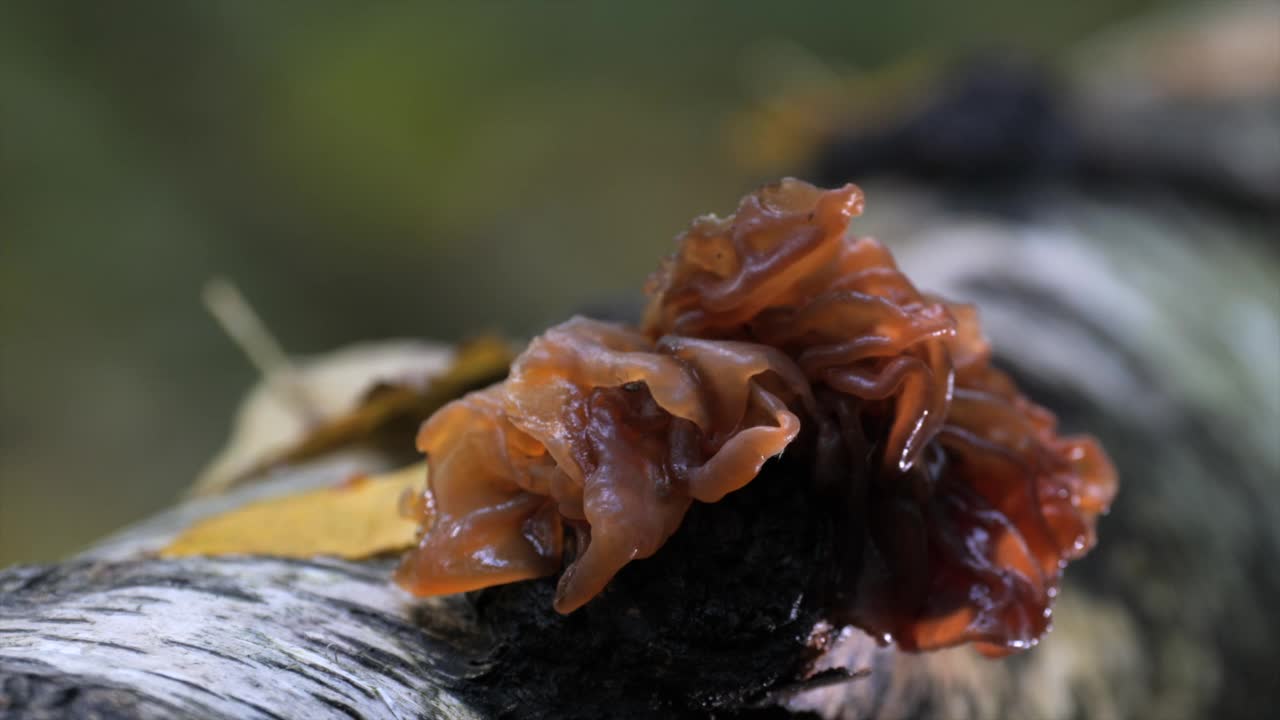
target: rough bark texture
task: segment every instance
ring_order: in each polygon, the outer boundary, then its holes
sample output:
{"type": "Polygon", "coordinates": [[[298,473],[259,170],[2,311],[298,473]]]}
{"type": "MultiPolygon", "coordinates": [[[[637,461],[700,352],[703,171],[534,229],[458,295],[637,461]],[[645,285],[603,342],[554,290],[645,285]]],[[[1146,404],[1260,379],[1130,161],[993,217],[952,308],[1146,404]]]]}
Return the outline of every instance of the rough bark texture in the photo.
{"type": "MultiPolygon", "coordinates": [[[[963,648],[923,655],[897,653],[856,632],[845,635],[822,661],[868,671],[867,677],[803,693],[774,688],[770,696],[830,718],[1024,719],[1258,717],[1280,700],[1269,672],[1275,665],[1276,618],[1267,608],[1280,593],[1275,480],[1280,463],[1275,444],[1277,377],[1260,343],[1274,341],[1276,257],[1263,223],[1233,221],[1213,211],[1166,202],[1105,203],[1060,190],[1042,194],[1029,220],[947,205],[936,195],[869,186],[886,210],[873,233],[902,239],[900,258],[921,285],[979,305],[1004,363],[1039,400],[1061,413],[1066,428],[1096,431],[1116,457],[1124,486],[1095,553],[1068,572],[1051,634],[1030,654],[999,662],[982,661],[963,648]],[[1251,318],[1261,325],[1245,334],[1237,324],[1251,318]]],[[[359,469],[377,469],[376,457],[331,458],[219,498],[191,503],[106,542],[67,565],[0,572],[0,717],[426,717],[557,716],[557,697],[589,714],[604,699],[635,691],[653,674],[694,681],[690,704],[751,702],[788,671],[771,667],[726,693],[723,683],[752,664],[685,658],[676,640],[709,637],[735,625],[728,614],[692,633],[682,628],[678,595],[723,586],[727,596],[750,584],[746,575],[726,574],[727,539],[689,538],[721,564],[717,571],[672,566],[659,573],[648,560],[618,579],[637,594],[632,608],[612,591],[600,600],[619,612],[609,633],[634,638],[632,609],[673,624],[672,641],[627,649],[589,627],[554,625],[545,583],[532,583],[446,603],[416,603],[387,582],[388,565],[246,559],[162,561],[146,558],[194,518],[255,497],[339,481],[359,469]],[[589,671],[604,667],[616,681],[601,683],[589,671]],[[477,629],[505,613],[507,623],[477,629]],[[509,608],[541,608],[520,616],[509,608]]],[[[780,648],[795,649],[797,626],[780,621],[806,579],[796,572],[768,583],[774,601],[756,607],[779,630],[780,648]]],[[[676,714],[649,693],[639,692],[632,710],[676,714]]],[[[781,568],[788,549],[764,542],[756,550],[781,568]]],[[[767,538],[759,525],[742,533],[767,538]]]]}
{"type": "Polygon", "coordinates": [[[362,562],[246,557],[159,559],[149,554],[189,520],[245,499],[336,480],[360,465],[360,459],[340,459],[285,473],[278,479],[227,497],[188,505],[61,565],[18,567],[0,573],[0,717],[417,718],[724,717],[767,713],[774,691],[783,690],[812,656],[806,645],[817,618],[815,589],[826,563],[828,524],[810,498],[793,490],[784,471],[772,472],[723,503],[694,507],[683,529],[658,556],[629,566],[596,602],[567,618],[551,610],[553,578],[425,602],[407,595],[390,583],[392,560],[362,562]]]}
{"type": "Polygon", "coordinates": [[[147,556],[192,519],[253,498],[336,481],[354,468],[371,464],[367,458],[346,458],[299,470],[231,496],[192,503],[122,535],[63,565],[18,567],[0,573],[0,717],[73,717],[342,718],[477,717],[448,687],[475,671],[465,643],[456,642],[443,622],[429,629],[412,621],[417,605],[388,583],[389,562],[300,561],[262,557],[158,559],[147,556]]]}
{"type": "Polygon", "coordinates": [[[0,676],[6,679],[0,707],[17,717],[38,709],[49,716],[84,717],[91,710],[111,717],[148,717],[152,713],[201,717],[342,717],[399,718],[425,715],[464,719],[475,715],[447,688],[475,670],[465,649],[411,622],[410,606],[387,588],[385,566],[320,561],[310,562],[257,558],[112,561],[76,561],[59,566],[16,568],[0,578],[0,676]]]}
{"type": "MultiPolygon", "coordinates": [[[[753,704],[766,697],[829,718],[904,720],[909,718],[1057,720],[1140,717],[1167,720],[1264,717],[1280,703],[1275,675],[1280,541],[1279,451],[1280,381],[1275,352],[1277,337],[1276,144],[1247,141],[1255,124],[1274,126],[1276,104],[1256,112],[1216,111],[1176,132],[1177,122],[1155,134],[1175,133],[1168,158],[1153,150],[1138,174],[1169,175],[1166,159],[1199,153],[1164,182],[1137,192],[1073,186],[1081,174],[1040,167],[1029,177],[1019,154],[1008,167],[981,165],[987,187],[931,191],[950,156],[928,147],[886,152],[879,142],[871,162],[837,154],[821,169],[839,181],[884,173],[915,178],[915,185],[865,183],[877,209],[857,230],[893,241],[903,266],[922,287],[978,304],[1001,359],[1039,401],[1059,412],[1066,428],[1096,432],[1115,456],[1124,485],[1096,552],[1069,572],[1055,612],[1055,630],[1031,653],[999,662],[980,660],[964,648],[913,656],[882,647],[862,633],[846,632],[818,664],[864,670],[866,676],[803,692],[782,682],[802,656],[803,627],[813,618],[806,563],[820,558],[822,523],[784,528],[754,521],[733,498],[715,521],[700,511],[671,545],[706,551],[707,566],[635,562],[587,613],[564,620],[550,613],[549,582],[529,583],[448,601],[415,602],[388,583],[390,561],[357,563],[249,558],[158,560],[147,557],[193,519],[255,497],[334,482],[379,462],[367,456],[332,458],[220,498],[187,504],[61,565],[0,571],[0,718],[449,718],[603,716],[778,713],[753,704]],[[751,571],[756,565],[774,567],[761,585],[751,571]],[[725,598],[751,610],[745,614],[714,603],[725,598]],[[659,677],[669,692],[656,697],[650,679],[659,677]],[[933,160],[913,169],[918,150],[933,160]],[[1223,155],[1215,139],[1241,151],[1223,155]],[[758,584],[768,593],[744,598],[758,584]]],[[[1186,115],[1158,107],[1100,125],[1120,128],[1119,146],[1186,115]]],[[[1048,137],[1034,112],[1027,130],[988,134],[1002,142],[1048,137]]],[[[969,117],[957,110],[1007,107],[980,94],[972,105],[943,107],[937,118],[969,117]]],[[[754,500],[806,513],[762,484],[754,500]]],[[[958,165],[970,171],[974,142],[965,140],[958,165]]],[[[1095,176],[1119,171],[1094,161],[1095,176]]],[[[1117,144],[1093,138],[1099,154],[1117,144]]],[[[1007,158],[1000,145],[983,154],[1007,158]]]]}
{"type": "MultiPolygon", "coordinates": [[[[867,671],[866,677],[807,692],[772,687],[769,696],[833,719],[1022,719],[1259,717],[1280,702],[1273,680],[1277,619],[1268,609],[1280,595],[1280,505],[1273,490],[1280,462],[1274,438],[1280,390],[1274,365],[1277,261],[1267,224],[1169,200],[1108,202],[1058,189],[1040,193],[1028,219],[945,203],[946,196],[868,185],[885,211],[870,232],[901,239],[899,258],[921,285],[979,305],[1003,361],[1037,399],[1060,413],[1067,429],[1096,431],[1114,455],[1124,482],[1114,512],[1101,523],[1098,550],[1068,572],[1049,637],[1026,656],[991,663],[962,648],[922,655],[898,653],[855,631],[844,636],[821,662],[867,671]]],[[[719,570],[642,562],[618,579],[635,597],[609,592],[599,600],[618,614],[602,626],[555,625],[545,583],[532,583],[445,603],[416,603],[387,582],[389,563],[296,562],[265,559],[154,560],[146,558],[194,518],[255,497],[339,481],[359,469],[377,470],[377,458],[350,455],[294,470],[231,495],[190,503],[100,545],[68,565],[0,571],[0,717],[427,717],[556,716],[565,705],[588,715],[607,699],[635,692],[634,712],[676,714],[673,704],[636,689],[663,675],[689,711],[709,714],[704,705],[751,703],[792,668],[748,663],[680,656],[691,642],[752,626],[708,612],[708,624],[689,630],[680,613],[716,586],[728,597],[751,585],[727,537],[697,536],[672,541],[706,549],[719,570]],[[605,642],[611,636],[635,639],[634,612],[671,625],[665,643],[605,642]]],[[[784,621],[807,578],[772,570],[755,610],[780,641],[760,657],[794,650],[806,605],[793,623],[784,621]]],[[[737,540],[756,538],[760,562],[795,571],[796,545],[777,544],[763,524],[744,528],[737,540]]]]}

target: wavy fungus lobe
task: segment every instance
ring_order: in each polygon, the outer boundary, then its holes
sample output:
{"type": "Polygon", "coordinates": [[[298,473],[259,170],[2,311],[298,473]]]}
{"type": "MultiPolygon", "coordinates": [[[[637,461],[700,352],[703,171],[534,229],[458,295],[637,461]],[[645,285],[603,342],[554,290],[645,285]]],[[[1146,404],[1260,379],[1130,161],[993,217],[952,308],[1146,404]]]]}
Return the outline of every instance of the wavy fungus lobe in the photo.
{"type": "Polygon", "coordinates": [[[766,346],[671,337],[654,342],[632,329],[576,317],[538,337],[517,360],[507,381],[459,400],[430,418],[419,435],[419,448],[428,454],[430,489],[423,510],[432,523],[418,551],[410,554],[400,571],[400,581],[419,594],[451,593],[550,574],[560,570],[567,530],[575,545],[574,557],[561,575],[555,602],[561,612],[572,611],[597,594],[625,563],[654,554],[678,527],[692,501],[714,502],[751,481],[767,459],[782,452],[800,431],[800,420],[788,406],[809,404],[807,383],[785,356],[766,346]]]}
{"type": "Polygon", "coordinates": [[[1053,416],[1021,395],[1007,377],[992,367],[974,309],[919,293],[898,269],[888,251],[874,240],[846,237],[847,226],[864,204],[856,186],[824,191],[797,180],[785,180],[746,197],[733,217],[696,219],[646,286],[651,301],[639,330],[575,317],[533,341],[504,382],[452,403],[426,422],[418,440],[430,463],[429,489],[414,506],[426,526],[420,548],[406,556],[398,580],[419,595],[458,592],[560,572],[555,608],[567,613],[591,599],[629,560],[651,556],[675,532],[692,501],[713,502],[751,481],[768,459],[791,447],[810,472],[795,480],[796,491],[829,495],[845,561],[832,571],[834,615],[906,650],[928,650],[971,641],[993,656],[1031,646],[1049,627],[1049,610],[1065,564],[1093,546],[1096,518],[1107,509],[1116,489],[1116,476],[1105,454],[1091,437],[1058,437],[1053,416]]]}

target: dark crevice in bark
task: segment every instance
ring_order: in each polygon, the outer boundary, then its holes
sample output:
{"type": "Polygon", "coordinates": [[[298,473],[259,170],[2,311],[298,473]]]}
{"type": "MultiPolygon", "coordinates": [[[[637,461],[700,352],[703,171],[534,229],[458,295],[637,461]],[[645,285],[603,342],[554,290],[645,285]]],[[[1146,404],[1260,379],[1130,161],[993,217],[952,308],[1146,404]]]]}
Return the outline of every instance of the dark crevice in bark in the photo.
{"type": "Polygon", "coordinates": [[[29,659],[0,656],[0,720],[51,720],[67,718],[94,718],[98,720],[161,720],[178,717],[216,717],[210,708],[194,703],[180,705],[160,700],[136,688],[73,675],[50,674],[46,665],[29,659]]]}

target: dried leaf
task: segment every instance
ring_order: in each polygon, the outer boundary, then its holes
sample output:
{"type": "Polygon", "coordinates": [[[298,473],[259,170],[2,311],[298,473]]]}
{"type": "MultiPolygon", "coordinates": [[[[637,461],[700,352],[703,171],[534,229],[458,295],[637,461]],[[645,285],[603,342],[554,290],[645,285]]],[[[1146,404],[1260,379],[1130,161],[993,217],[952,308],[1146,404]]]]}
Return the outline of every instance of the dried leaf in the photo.
{"type": "Polygon", "coordinates": [[[256,554],[303,558],[324,555],[355,559],[406,549],[415,543],[418,521],[402,517],[398,509],[401,495],[421,488],[426,471],[426,463],[418,463],[384,475],[357,477],[340,485],[252,503],[193,524],[160,553],[167,557],[202,555],[256,554]]]}
{"type": "Polygon", "coordinates": [[[382,381],[371,386],[355,409],[313,429],[293,448],[270,461],[268,465],[289,464],[316,457],[338,447],[357,441],[372,439],[384,430],[392,436],[391,443],[397,443],[406,451],[414,451],[413,439],[421,423],[443,404],[470,391],[482,388],[503,378],[514,355],[510,344],[497,338],[482,337],[461,346],[448,369],[443,374],[427,378],[406,378],[393,382],[382,381]]]}
{"type": "Polygon", "coordinates": [[[497,338],[483,336],[452,351],[445,346],[403,341],[356,346],[335,352],[300,366],[293,381],[307,395],[318,422],[291,406],[264,381],[250,393],[239,411],[231,439],[227,446],[201,474],[190,492],[194,495],[219,494],[274,467],[304,461],[348,445],[363,443],[390,450],[391,461],[414,457],[413,438],[419,424],[443,403],[503,378],[514,352],[508,343],[497,338]]]}

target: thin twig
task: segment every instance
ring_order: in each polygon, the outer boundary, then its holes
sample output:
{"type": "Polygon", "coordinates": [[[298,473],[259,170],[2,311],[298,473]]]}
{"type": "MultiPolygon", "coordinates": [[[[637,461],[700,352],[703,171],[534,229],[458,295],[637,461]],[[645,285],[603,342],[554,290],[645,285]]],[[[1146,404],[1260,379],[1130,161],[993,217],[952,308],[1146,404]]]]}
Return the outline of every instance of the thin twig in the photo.
{"type": "Polygon", "coordinates": [[[201,295],[205,306],[231,340],[244,354],[261,375],[269,388],[276,393],[285,406],[293,411],[310,427],[320,423],[321,415],[299,378],[297,369],[278,342],[236,286],[225,278],[214,277],[205,284],[201,295]]]}

